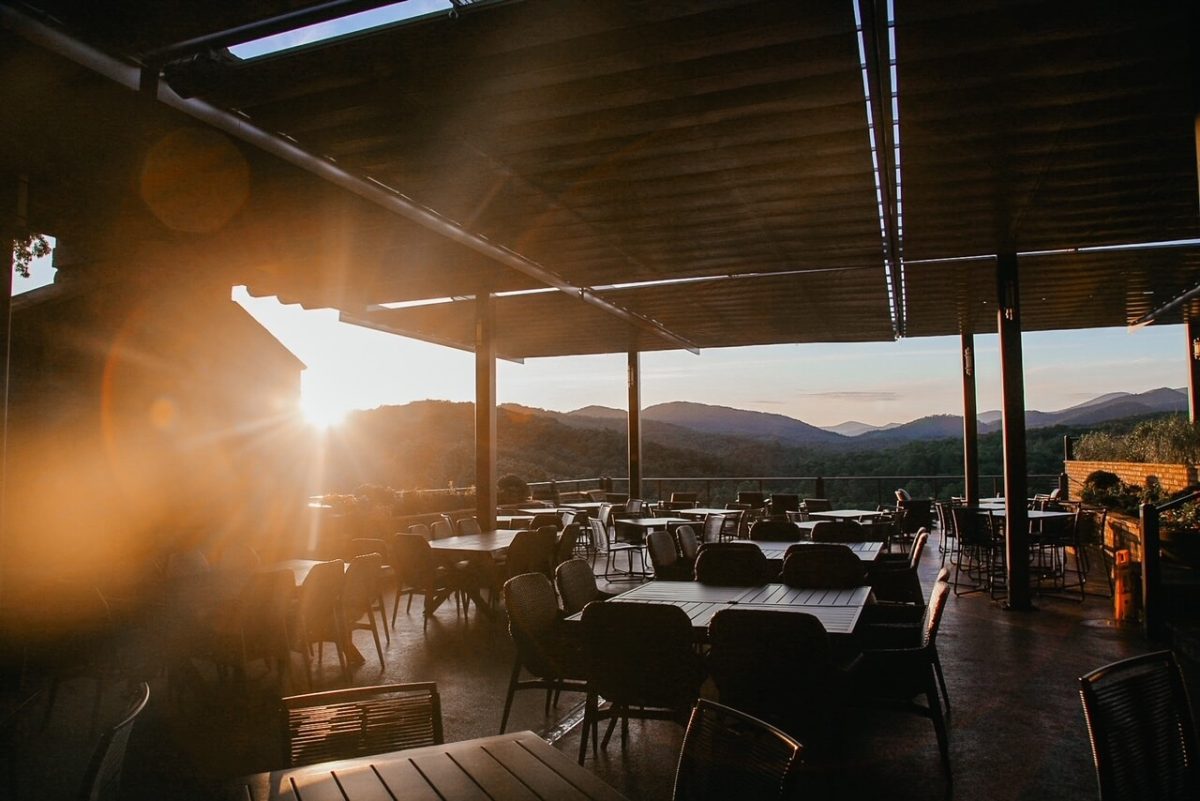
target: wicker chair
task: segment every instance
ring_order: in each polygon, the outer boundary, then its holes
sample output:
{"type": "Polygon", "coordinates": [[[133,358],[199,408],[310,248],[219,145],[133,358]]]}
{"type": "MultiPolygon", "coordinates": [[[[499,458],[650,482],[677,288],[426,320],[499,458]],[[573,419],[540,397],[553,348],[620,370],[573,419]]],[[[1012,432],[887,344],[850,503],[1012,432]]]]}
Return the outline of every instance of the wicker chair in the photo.
{"type": "Polygon", "coordinates": [[[812,527],[811,536],[812,542],[844,543],[880,541],[882,538],[856,521],[850,520],[821,520],[812,527]]]}
{"type": "Polygon", "coordinates": [[[580,538],[581,528],[579,524],[574,522],[566,524],[563,528],[561,536],[557,540],[553,565],[555,569],[564,562],[574,558],[576,547],[580,538]]]}
{"type": "Polygon", "coordinates": [[[689,525],[679,525],[675,531],[675,538],[678,546],[681,559],[693,566],[698,552],[700,543],[693,528],[689,525]]]}
{"type": "Polygon", "coordinates": [[[507,578],[531,572],[537,572],[549,578],[553,575],[552,565],[555,555],[557,530],[550,526],[545,526],[537,530],[524,530],[517,533],[509,546],[506,560],[507,578]]]}
{"type": "Polygon", "coordinates": [[[647,548],[654,571],[655,578],[659,580],[690,581],[693,576],[691,563],[683,561],[678,553],[675,539],[670,532],[663,530],[651,531],[647,536],[647,548]]]}
{"type": "Polygon", "coordinates": [[[765,518],[754,523],[750,528],[749,537],[751,541],[795,542],[802,539],[802,534],[799,527],[785,518],[765,518]]]}
{"type": "Polygon", "coordinates": [[[672,605],[625,602],[589,603],[582,612],[582,626],[586,657],[587,694],[584,724],[579,753],[579,764],[584,762],[590,731],[595,752],[595,734],[599,720],[607,718],[610,722],[601,745],[606,748],[618,718],[622,720],[622,741],[627,741],[629,715],[645,719],[666,719],[683,723],[698,695],[705,671],[693,648],[694,639],[690,619],[682,609],[672,605]],[[600,696],[609,702],[607,709],[599,709],[600,696]]]}
{"type": "Polygon", "coordinates": [[[820,738],[826,729],[833,706],[831,699],[839,695],[835,683],[840,680],[831,661],[832,655],[829,637],[820,621],[812,615],[783,611],[732,607],[716,612],[708,626],[709,651],[707,661],[709,673],[717,687],[721,702],[762,719],[809,743],[812,737],[820,738]]]}
{"type": "Polygon", "coordinates": [[[443,735],[440,697],[435,682],[423,682],[362,687],[286,697],[281,700],[281,723],[285,745],[284,760],[291,767],[443,743],[443,735]]]}
{"type": "Polygon", "coordinates": [[[561,690],[586,692],[586,685],[583,653],[575,629],[560,619],[558,606],[553,587],[541,572],[530,572],[509,579],[502,590],[509,619],[509,630],[516,648],[516,655],[507,692],[499,733],[505,730],[515,694],[518,690],[541,689],[546,690],[545,715],[549,714],[551,702],[561,690]],[[532,679],[521,680],[522,669],[533,675],[532,679]]]}
{"type": "Polygon", "coordinates": [[[1171,651],[1159,651],[1119,661],[1094,670],[1079,679],[1081,697],[1094,759],[1101,801],[1120,801],[1151,798],[1173,801],[1200,797],[1200,753],[1189,700],[1181,672],[1171,651]]]}
{"type": "Polygon", "coordinates": [[[586,560],[575,558],[562,563],[556,568],[555,585],[562,603],[564,612],[569,616],[578,612],[590,602],[611,598],[612,594],[599,590],[592,567],[586,560]]]}
{"type": "Polygon", "coordinates": [[[868,574],[876,599],[880,601],[911,604],[921,604],[924,600],[918,573],[919,566],[928,537],[928,531],[922,528],[914,539],[909,553],[900,559],[891,560],[881,557],[868,564],[868,574]]]}
{"type": "Polygon", "coordinates": [[[900,703],[909,709],[930,718],[933,724],[945,773],[949,776],[951,770],[947,730],[942,707],[942,698],[949,711],[949,700],[936,646],[936,638],[950,589],[948,569],[943,568],[936,582],[926,609],[919,643],[909,647],[873,649],[864,650],[862,662],[858,673],[862,687],[866,688],[878,700],[900,703]],[[925,706],[913,703],[912,698],[923,694],[927,702],[925,706]]]}
{"type": "Polygon", "coordinates": [[[793,515],[798,515],[800,510],[800,497],[796,494],[784,494],[776,493],[771,495],[767,502],[767,507],[768,515],[772,517],[791,519],[793,515]]]}
{"type": "Polygon", "coordinates": [[[759,547],[751,543],[737,542],[705,543],[700,547],[695,564],[695,578],[702,583],[725,586],[757,586],[767,583],[769,570],[769,563],[759,547]]]}
{"type": "Polygon", "coordinates": [[[137,685],[132,701],[120,721],[103,733],[92,755],[85,772],[78,798],[82,801],[98,801],[117,798],[128,741],[135,721],[148,704],[150,691],[148,683],[142,682],[137,685]]]}
{"type": "Polygon", "coordinates": [[[778,729],[756,718],[712,701],[701,699],[696,704],[687,727],[676,773],[673,797],[674,801],[722,801],[733,798],[760,801],[792,798],[800,764],[801,744],[778,729]]]}
{"type": "Polygon", "coordinates": [[[781,577],[782,582],[792,587],[841,589],[863,586],[868,583],[867,568],[860,558],[845,545],[832,543],[814,543],[793,545],[785,552],[781,577]]]}

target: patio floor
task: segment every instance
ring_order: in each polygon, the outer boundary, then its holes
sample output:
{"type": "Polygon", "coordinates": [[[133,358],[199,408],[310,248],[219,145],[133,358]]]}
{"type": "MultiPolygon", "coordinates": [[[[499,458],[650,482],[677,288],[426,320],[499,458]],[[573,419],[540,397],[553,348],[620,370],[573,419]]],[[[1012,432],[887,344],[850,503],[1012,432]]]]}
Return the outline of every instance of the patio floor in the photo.
{"type": "MultiPolygon", "coordinates": [[[[896,710],[849,709],[845,716],[847,735],[826,775],[813,780],[830,782],[839,797],[1014,799],[1095,799],[1096,786],[1075,678],[1093,668],[1149,649],[1136,627],[1112,625],[1110,600],[1090,594],[1086,601],[1038,596],[1034,612],[1007,612],[983,593],[950,598],[938,641],[951,700],[950,739],[954,786],[943,779],[932,725],[927,719],[896,710]]],[[[224,779],[281,765],[273,712],[280,690],[274,674],[252,675],[245,686],[218,681],[211,667],[198,659],[169,676],[154,674],[150,708],[136,725],[128,749],[122,799],[210,799],[224,779]]],[[[502,618],[493,621],[473,611],[468,622],[456,617],[453,604],[444,604],[423,634],[416,602],[412,615],[400,615],[386,651],[386,667],[380,671],[368,631],[355,634],[367,662],[354,671],[354,684],[436,680],[441,691],[447,741],[497,733],[514,652],[502,618]]],[[[47,719],[44,695],[33,699],[9,730],[19,732],[2,796],[47,801],[73,797],[98,728],[91,723],[95,683],[81,678],[67,682],[47,719]]],[[[672,723],[631,721],[629,741],[623,748],[618,734],[597,760],[589,756],[585,765],[633,799],[669,799],[682,730],[672,723]]],[[[544,716],[542,692],[518,692],[509,729],[540,732],[573,758],[578,748],[579,726],[559,725],[581,718],[582,696],[565,693],[549,718],[544,716]]],[[[99,721],[115,718],[121,705],[119,688],[110,686],[103,694],[99,721]]],[[[922,571],[928,589],[939,565],[936,544],[931,541],[922,571]]],[[[334,657],[326,650],[323,689],[340,686],[334,657]]],[[[1088,590],[1107,593],[1107,586],[1094,580],[1088,590]]],[[[1185,664],[1193,682],[1197,671],[1185,664]]]]}

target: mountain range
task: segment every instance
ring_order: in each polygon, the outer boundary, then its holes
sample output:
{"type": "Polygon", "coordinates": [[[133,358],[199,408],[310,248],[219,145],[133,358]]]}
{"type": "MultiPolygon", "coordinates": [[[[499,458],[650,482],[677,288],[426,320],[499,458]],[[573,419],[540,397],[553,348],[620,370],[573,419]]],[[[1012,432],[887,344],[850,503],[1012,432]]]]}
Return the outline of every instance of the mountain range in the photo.
{"type": "MultiPolygon", "coordinates": [[[[689,448],[698,433],[706,437],[709,449],[727,437],[729,446],[754,440],[788,446],[816,446],[853,450],[893,446],[913,441],[962,437],[962,417],[955,415],[931,415],[906,422],[877,426],[851,421],[828,427],[819,427],[788,416],[689,402],[676,401],[647,407],[642,412],[643,434],[665,444],[689,448]]],[[[1114,392],[1056,411],[1026,410],[1026,425],[1029,430],[1060,425],[1090,425],[1106,421],[1165,412],[1187,412],[1187,396],[1184,390],[1164,387],[1140,393],[1114,392]]],[[[556,412],[505,403],[504,407],[515,414],[546,416],[572,427],[623,430],[626,424],[626,411],[602,406],[588,406],[568,412],[556,412]]],[[[978,433],[985,434],[1001,429],[1000,411],[986,411],[978,415],[978,433]]]]}

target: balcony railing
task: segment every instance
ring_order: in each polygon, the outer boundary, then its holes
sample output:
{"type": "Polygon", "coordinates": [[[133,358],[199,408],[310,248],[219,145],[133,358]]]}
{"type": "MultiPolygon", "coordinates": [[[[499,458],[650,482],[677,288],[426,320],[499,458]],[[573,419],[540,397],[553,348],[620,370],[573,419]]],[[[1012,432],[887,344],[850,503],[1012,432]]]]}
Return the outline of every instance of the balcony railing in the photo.
{"type": "MultiPolygon", "coordinates": [[[[894,490],[903,487],[913,497],[925,497],[944,500],[963,494],[964,484],[962,475],[891,475],[887,476],[739,476],[701,477],[647,477],[642,480],[642,494],[645,500],[669,500],[671,492],[696,492],[702,506],[720,506],[735,500],[739,491],[758,491],[768,495],[774,492],[828,498],[837,506],[852,508],[895,503],[894,490]]],[[[561,494],[603,489],[618,493],[628,493],[628,478],[595,477],[589,478],[528,482],[533,497],[546,498],[561,494]]],[[[1049,492],[1058,487],[1059,474],[1031,474],[1027,477],[1029,493],[1049,492]]],[[[982,475],[980,479],[980,494],[996,496],[1003,493],[1003,475],[982,475]]]]}

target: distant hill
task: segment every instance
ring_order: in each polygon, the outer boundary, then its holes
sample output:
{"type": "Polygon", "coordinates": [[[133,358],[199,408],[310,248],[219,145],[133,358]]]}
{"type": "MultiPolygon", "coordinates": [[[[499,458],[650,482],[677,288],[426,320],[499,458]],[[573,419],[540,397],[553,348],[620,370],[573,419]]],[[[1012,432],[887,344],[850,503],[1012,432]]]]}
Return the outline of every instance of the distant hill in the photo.
{"type": "Polygon", "coordinates": [[[843,443],[846,437],[780,414],[757,412],[689,402],[670,402],[649,407],[643,411],[643,419],[667,423],[705,432],[772,441],[787,445],[834,445],[843,443]]]}
{"type": "Polygon", "coordinates": [[[881,426],[877,426],[856,421],[848,421],[832,426],[821,426],[824,430],[850,437],[854,437],[868,432],[889,430],[904,425],[900,423],[891,423],[881,426]]]}

